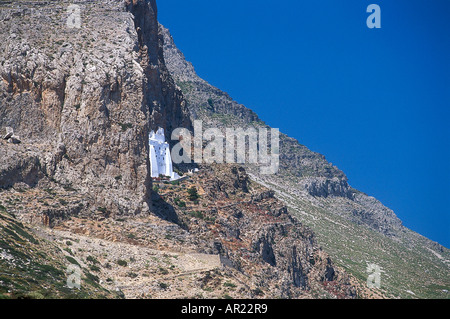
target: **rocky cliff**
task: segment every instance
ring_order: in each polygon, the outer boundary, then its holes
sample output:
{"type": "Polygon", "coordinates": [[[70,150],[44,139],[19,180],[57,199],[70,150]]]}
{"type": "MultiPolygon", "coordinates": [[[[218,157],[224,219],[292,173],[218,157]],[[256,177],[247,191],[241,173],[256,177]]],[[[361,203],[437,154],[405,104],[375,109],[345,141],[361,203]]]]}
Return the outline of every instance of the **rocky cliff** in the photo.
{"type": "Polygon", "coordinates": [[[367,296],[365,290],[332,261],[328,254],[321,249],[311,229],[305,226],[296,218],[289,214],[285,205],[274,197],[274,192],[250,180],[244,168],[237,165],[214,164],[200,166],[200,172],[179,183],[166,184],[162,182],[157,184],[159,198],[156,204],[163,212],[168,202],[177,216],[177,223],[196,239],[201,252],[220,255],[224,265],[233,269],[246,279],[247,284],[251,287],[249,296],[271,298],[309,298],[314,297],[351,298],[367,296]],[[191,188],[196,190],[192,196],[191,188]]]}
{"type": "MultiPolygon", "coordinates": [[[[274,193],[251,182],[243,167],[202,167],[203,173],[168,187],[163,181],[153,185],[149,174],[148,132],[162,126],[168,134],[176,127],[191,128],[191,115],[181,90],[175,83],[166,65],[163,44],[168,33],[157,23],[157,8],[154,0],[112,1],[78,1],[75,7],[68,1],[1,2],[0,18],[2,51],[0,55],[0,125],[2,132],[0,143],[0,208],[13,224],[26,223],[35,232],[42,243],[36,250],[53,245],[61,250],[53,258],[81,266],[87,279],[109,296],[111,288],[127,297],[146,297],[153,288],[162,296],[180,297],[198,285],[196,279],[205,273],[200,287],[203,291],[212,279],[216,284],[228,278],[225,287],[239,287],[238,291],[226,291],[236,297],[328,297],[353,298],[364,293],[364,289],[358,292],[346,273],[336,267],[316,243],[312,232],[287,213],[286,207],[274,198],[274,193]],[[160,263],[142,259],[170,254],[182,261],[163,271],[160,263]],[[186,188],[193,185],[202,190],[195,201],[186,194],[186,188]],[[186,277],[189,283],[176,286],[172,276],[186,277]],[[128,262],[134,271],[121,271],[128,262]],[[150,280],[171,282],[154,285],[150,280]],[[118,259],[104,259],[105,253],[118,259]]],[[[14,274],[11,267],[20,260],[13,256],[10,262],[1,264],[11,276],[0,280],[0,291],[13,298],[21,290],[10,281],[14,274]]],[[[225,98],[223,103],[216,102],[215,110],[231,111],[234,116],[259,121],[256,115],[244,107],[229,108],[225,98]]],[[[15,233],[5,228],[2,235],[31,244],[36,242],[19,229],[15,233]]],[[[5,256],[11,255],[15,249],[6,244],[1,247],[5,256]]],[[[211,296],[220,297],[224,290],[211,291],[211,296]]],[[[60,283],[54,294],[62,296],[60,283]]]]}
{"type": "Polygon", "coordinates": [[[2,2],[0,16],[2,49],[0,55],[0,127],[11,127],[22,142],[14,145],[1,142],[0,187],[10,187],[22,182],[27,186],[34,186],[45,181],[67,188],[75,188],[86,195],[89,209],[105,208],[114,215],[132,215],[149,212],[151,183],[148,156],[148,132],[160,126],[169,131],[174,127],[190,125],[181,92],[177,89],[164,64],[162,41],[158,27],[156,2],[138,1],[78,1],[81,24],[79,28],[66,23],[71,14],[68,1],[2,2]]]}
{"type": "Polygon", "coordinates": [[[40,296],[75,297],[178,298],[345,298],[370,297],[401,296],[409,282],[423,284],[417,294],[429,294],[433,287],[444,287],[448,266],[448,250],[414,234],[402,226],[395,214],[375,199],[350,187],[344,173],[327,161],[323,155],[313,152],[286,135],[281,135],[280,173],[262,177],[254,165],[201,165],[199,173],[185,173],[181,181],[150,180],[148,154],[148,132],[160,126],[169,134],[176,127],[192,128],[192,120],[203,119],[205,126],[267,127],[256,114],[197,76],[193,67],[177,48],[168,30],[158,24],[155,0],[112,0],[71,2],[61,1],[1,1],[0,6],[0,77],[0,268],[0,297],[40,296]],[[370,291],[365,286],[365,261],[377,262],[389,272],[388,290],[370,291]],[[79,294],[72,294],[64,284],[64,266],[80,265],[85,285],[79,294]],[[39,281],[24,285],[17,277],[24,273],[29,279],[37,272],[39,281]],[[414,265],[418,259],[421,266],[405,273],[401,271],[403,263],[414,265]],[[45,270],[51,270],[51,286],[46,285],[45,270]],[[40,257],[35,259],[23,251],[28,247],[40,257]],[[423,268],[434,270],[426,276],[423,268]]]}

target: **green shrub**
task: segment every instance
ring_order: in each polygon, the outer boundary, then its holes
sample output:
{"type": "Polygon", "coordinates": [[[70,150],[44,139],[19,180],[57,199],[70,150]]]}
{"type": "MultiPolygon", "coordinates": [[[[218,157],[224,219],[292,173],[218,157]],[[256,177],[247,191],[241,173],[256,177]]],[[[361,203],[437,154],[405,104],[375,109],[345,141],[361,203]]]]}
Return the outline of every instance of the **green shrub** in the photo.
{"type": "Polygon", "coordinates": [[[162,267],[159,267],[159,270],[162,275],[167,275],[169,273],[168,270],[162,267]]]}
{"type": "Polygon", "coordinates": [[[162,283],[159,283],[159,287],[162,289],[164,289],[164,290],[168,288],[168,284],[164,283],[160,282],[162,283]]]}
{"type": "Polygon", "coordinates": [[[188,197],[190,201],[196,201],[199,197],[197,190],[195,186],[191,186],[187,191],[188,195],[189,195],[188,197]]]}
{"type": "Polygon", "coordinates": [[[66,256],[66,259],[72,264],[74,264],[80,266],[80,265],[74,258],[70,256],[66,256]]]}
{"type": "Polygon", "coordinates": [[[89,273],[86,274],[87,279],[95,283],[99,283],[100,280],[99,277],[89,273]]]}
{"type": "Polygon", "coordinates": [[[119,124],[121,127],[122,132],[124,132],[128,129],[132,128],[132,124],[128,123],[119,123],[119,124]]]}
{"type": "Polygon", "coordinates": [[[99,261],[94,257],[90,255],[91,256],[89,256],[85,259],[89,262],[90,262],[95,265],[95,264],[99,264],[99,261]]]}
{"type": "Polygon", "coordinates": [[[253,292],[256,296],[260,296],[264,295],[264,292],[259,288],[257,288],[253,290],[253,292]]]}
{"type": "Polygon", "coordinates": [[[118,261],[117,259],[117,264],[121,266],[126,267],[128,265],[127,261],[119,259],[118,261]]]}
{"type": "Polygon", "coordinates": [[[195,218],[201,219],[205,219],[205,217],[203,213],[199,211],[194,211],[190,213],[189,214],[189,215],[195,218]]]}
{"type": "Polygon", "coordinates": [[[94,265],[89,265],[89,269],[92,271],[99,272],[100,270],[100,268],[98,266],[94,265]]]}
{"type": "Polygon", "coordinates": [[[186,203],[178,198],[175,198],[174,201],[177,206],[182,207],[180,208],[186,207],[186,203]]]}
{"type": "Polygon", "coordinates": [[[226,282],[222,285],[225,287],[235,288],[236,286],[236,285],[230,282],[226,282]]]}
{"type": "Polygon", "coordinates": [[[34,291],[32,292],[27,293],[25,297],[28,299],[45,299],[45,298],[40,292],[34,291]]]}

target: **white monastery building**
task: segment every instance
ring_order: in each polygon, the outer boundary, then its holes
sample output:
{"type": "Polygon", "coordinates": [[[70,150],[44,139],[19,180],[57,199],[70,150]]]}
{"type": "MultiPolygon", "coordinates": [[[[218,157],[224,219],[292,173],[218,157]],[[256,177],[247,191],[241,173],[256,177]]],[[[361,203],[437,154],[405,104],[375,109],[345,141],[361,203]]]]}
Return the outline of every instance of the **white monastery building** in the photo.
{"type": "Polygon", "coordinates": [[[173,172],[172,161],[170,152],[169,145],[165,140],[164,129],[160,128],[155,132],[151,131],[149,138],[149,145],[151,173],[151,177],[154,178],[160,177],[160,174],[171,178],[169,180],[175,180],[181,178],[177,173],[173,172]]]}

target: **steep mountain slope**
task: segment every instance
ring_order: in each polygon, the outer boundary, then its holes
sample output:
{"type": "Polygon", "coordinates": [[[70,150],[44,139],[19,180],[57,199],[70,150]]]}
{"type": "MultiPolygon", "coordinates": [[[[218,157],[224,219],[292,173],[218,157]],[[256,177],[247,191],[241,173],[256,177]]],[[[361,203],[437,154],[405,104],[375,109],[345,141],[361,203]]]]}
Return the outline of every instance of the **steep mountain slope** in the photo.
{"type": "Polygon", "coordinates": [[[120,296],[111,292],[99,285],[98,278],[87,269],[82,270],[82,280],[84,284],[78,289],[70,289],[67,285],[68,276],[67,271],[71,261],[71,256],[52,242],[39,235],[37,230],[27,227],[6,210],[5,206],[0,205],[0,298],[28,298],[32,299],[51,298],[116,298],[120,296]]]}
{"type": "Polygon", "coordinates": [[[73,1],[1,1],[0,6],[0,126],[2,135],[9,139],[0,139],[0,297],[57,298],[117,297],[136,298],[240,298],[367,298],[392,296],[409,297],[447,297],[449,250],[404,228],[394,213],[373,198],[351,188],[344,173],[326,161],[325,156],[312,152],[287,135],[281,135],[280,173],[270,176],[260,175],[258,166],[200,165],[200,173],[187,174],[188,167],[178,167],[185,175],[182,181],[152,180],[149,173],[148,132],[162,126],[168,134],[176,127],[192,128],[192,120],[202,119],[206,127],[246,126],[267,127],[255,113],[234,101],[228,95],[199,78],[173,42],[168,30],[158,25],[156,2],[152,0],[126,0],[76,1],[81,19],[79,28],[68,23],[75,11],[68,10],[73,1]],[[365,286],[367,262],[379,264],[384,270],[381,290],[370,290],[365,286]],[[76,264],[83,270],[81,290],[71,290],[66,286],[67,267],[76,264]]]}
{"type": "MultiPolygon", "coordinates": [[[[185,175],[183,180],[173,184],[157,178],[154,185],[149,173],[148,132],[160,126],[168,133],[175,127],[191,128],[191,118],[181,91],[176,85],[165,63],[163,53],[164,30],[158,26],[155,0],[130,0],[76,1],[75,10],[71,1],[1,1],[0,6],[0,77],[0,125],[3,137],[0,141],[0,208],[2,215],[0,258],[0,292],[3,297],[104,297],[151,298],[156,297],[271,298],[352,298],[373,296],[361,283],[336,264],[318,244],[312,231],[289,214],[284,204],[274,197],[274,193],[249,179],[244,167],[204,166],[198,175],[185,175]],[[68,290],[66,267],[75,265],[81,267],[81,290],[68,290]],[[186,190],[194,185],[198,193],[186,190]],[[79,18],[80,25],[72,25],[79,18]]],[[[256,116],[242,106],[238,117],[256,116]]]]}
{"type": "Polygon", "coordinates": [[[170,209],[176,219],[176,224],[161,219],[155,216],[141,216],[128,219],[106,219],[97,221],[75,218],[59,222],[49,233],[64,238],[78,238],[79,242],[70,246],[84,248],[72,251],[81,260],[86,260],[89,255],[97,256],[98,264],[97,275],[110,287],[119,288],[127,298],[147,297],[158,298],[228,298],[315,298],[364,298],[370,296],[370,292],[334,263],[317,244],[313,232],[288,214],[285,206],[273,197],[273,192],[249,180],[243,168],[237,166],[216,165],[202,166],[199,174],[187,175],[182,181],[170,182],[166,180],[155,181],[154,203],[157,215],[166,215],[170,209]],[[119,259],[128,263],[122,267],[117,265],[119,259]],[[191,191],[192,187],[196,189],[195,197],[191,191]]]}
{"type": "MultiPolygon", "coordinates": [[[[349,184],[345,174],[326,160],[324,156],[311,151],[294,139],[282,134],[280,138],[280,171],[274,175],[260,175],[257,165],[245,165],[252,179],[275,191],[277,197],[288,205],[290,212],[315,231],[319,242],[338,264],[364,282],[367,277],[366,266],[374,262],[383,269],[381,291],[392,297],[449,298],[450,279],[448,275],[450,264],[450,250],[404,227],[393,211],[383,205],[376,199],[352,188],[349,184]]],[[[197,75],[191,63],[187,62],[182,52],[177,48],[169,31],[161,25],[164,36],[164,56],[168,68],[187,100],[192,120],[202,120],[204,127],[267,127],[256,114],[235,101],[227,94],[209,84],[197,75]]]]}

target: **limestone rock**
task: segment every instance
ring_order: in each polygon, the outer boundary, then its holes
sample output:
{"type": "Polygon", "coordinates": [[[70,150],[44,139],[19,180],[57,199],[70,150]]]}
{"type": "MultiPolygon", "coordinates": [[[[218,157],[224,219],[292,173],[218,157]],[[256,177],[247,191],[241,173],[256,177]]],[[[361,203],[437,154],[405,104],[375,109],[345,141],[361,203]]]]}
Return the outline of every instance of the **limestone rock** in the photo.
{"type": "Polygon", "coordinates": [[[0,136],[4,137],[2,138],[6,140],[7,140],[13,136],[14,132],[13,128],[9,127],[4,127],[6,128],[2,129],[2,132],[0,136]]]}
{"type": "Polygon", "coordinates": [[[12,135],[8,140],[8,143],[16,144],[20,144],[21,142],[20,138],[18,138],[20,137],[16,135],[12,135]]]}
{"type": "Polygon", "coordinates": [[[227,260],[227,264],[254,280],[256,286],[263,287],[272,294],[284,298],[294,298],[311,291],[328,291],[323,287],[330,283],[341,290],[335,296],[341,298],[354,298],[356,294],[355,288],[350,284],[347,275],[338,268],[318,245],[314,233],[295,218],[288,213],[286,206],[275,198],[272,191],[249,180],[248,176],[244,168],[237,166],[220,165],[202,166],[199,174],[191,176],[190,183],[202,186],[203,191],[198,204],[189,204],[189,199],[182,198],[182,193],[177,189],[165,188],[159,192],[169,202],[173,201],[179,223],[188,228],[190,233],[196,237],[205,240],[204,252],[219,254],[223,260],[227,260]],[[187,210],[175,204],[185,200],[187,210]],[[192,210],[202,210],[195,213],[188,213],[192,210]]]}
{"type": "MultiPolygon", "coordinates": [[[[151,188],[148,154],[148,137],[150,130],[160,126],[169,131],[178,126],[190,127],[190,120],[181,92],[176,86],[165,66],[159,27],[156,18],[156,3],[152,0],[119,1],[105,0],[102,5],[91,2],[78,3],[81,13],[81,28],[69,28],[65,22],[69,3],[61,0],[48,2],[45,6],[36,6],[36,2],[6,2],[0,13],[0,40],[4,49],[0,54],[0,127],[10,126],[20,133],[20,139],[9,133],[9,142],[16,143],[22,141],[21,145],[36,146],[32,156],[26,148],[19,149],[22,159],[33,158],[37,164],[34,178],[26,177],[34,184],[41,178],[48,178],[64,185],[73,184],[78,186],[79,192],[92,195],[91,204],[95,207],[105,207],[115,215],[132,215],[149,212],[151,188]]],[[[0,184],[11,185],[10,181],[2,180],[2,176],[10,176],[11,164],[17,164],[1,146],[0,153],[10,163],[3,172],[0,166],[0,184]]]]}

